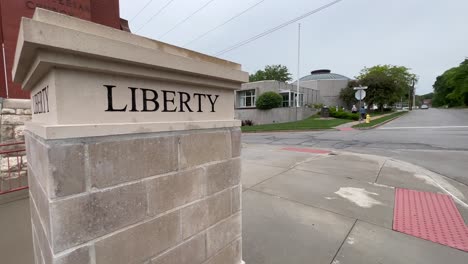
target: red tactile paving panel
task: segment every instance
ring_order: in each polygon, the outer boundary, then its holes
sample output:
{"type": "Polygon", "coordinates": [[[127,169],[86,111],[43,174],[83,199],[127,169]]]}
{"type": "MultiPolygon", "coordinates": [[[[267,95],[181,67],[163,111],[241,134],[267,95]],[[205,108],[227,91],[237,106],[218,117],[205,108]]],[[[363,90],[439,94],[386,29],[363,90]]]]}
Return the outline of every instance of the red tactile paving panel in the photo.
{"type": "Polygon", "coordinates": [[[342,131],[353,131],[356,129],[349,127],[345,127],[347,128],[340,128],[337,130],[342,131]]]}
{"type": "Polygon", "coordinates": [[[288,147],[286,148],[282,148],[282,150],[290,151],[301,152],[307,153],[320,154],[328,154],[332,152],[324,150],[317,149],[301,148],[288,147]]]}
{"type": "Polygon", "coordinates": [[[468,228],[465,224],[452,198],[448,195],[397,188],[396,190],[393,229],[400,232],[437,243],[462,250],[468,252],[468,228]]]}

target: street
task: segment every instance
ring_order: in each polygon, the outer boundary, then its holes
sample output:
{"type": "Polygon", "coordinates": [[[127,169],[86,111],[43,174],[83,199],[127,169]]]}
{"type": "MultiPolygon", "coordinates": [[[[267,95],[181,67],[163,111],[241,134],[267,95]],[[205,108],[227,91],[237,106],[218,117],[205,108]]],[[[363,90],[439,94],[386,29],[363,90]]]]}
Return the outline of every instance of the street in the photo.
{"type": "MultiPolygon", "coordinates": [[[[243,203],[243,257],[248,264],[297,263],[325,263],[329,264],[414,263],[428,264],[451,263],[466,263],[468,246],[465,241],[456,246],[428,238],[425,234],[466,240],[468,233],[466,226],[468,219],[468,178],[465,173],[468,168],[468,111],[431,109],[414,111],[377,129],[367,130],[243,134],[242,169],[243,203]],[[402,190],[411,190],[435,195],[450,196],[455,202],[458,212],[436,216],[437,220],[455,217],[444,225],[451,228],[458,226],[459,231],[436,234],[433,226],[429,231],[413,221],[419,221],[416,210],[411,212],[412,225],[427,231],[418,231],[414,234],[395,230],[397,203],[396,193],[402,190]]],[[[449,208],[445,205],[437,208],[444,210],[449,208]]],[[[423,226],[426,220],[420,220],[423,226]]]]}
{"type": "Polygon", "coordinates": [[[386,124],[376,129],[369,130],[298,132],[260,133],[250,134],[246,132],[243,136],[243,142],[257,144],[292,145],[300,145],[309,147],[337,149],[360,153],[380,155],[406,161],[426,168],[468,185],[468,135],[468,109],[455,110],[447,109],[429,109],[427,110],[416,110],[396,120],[386,124]]]}

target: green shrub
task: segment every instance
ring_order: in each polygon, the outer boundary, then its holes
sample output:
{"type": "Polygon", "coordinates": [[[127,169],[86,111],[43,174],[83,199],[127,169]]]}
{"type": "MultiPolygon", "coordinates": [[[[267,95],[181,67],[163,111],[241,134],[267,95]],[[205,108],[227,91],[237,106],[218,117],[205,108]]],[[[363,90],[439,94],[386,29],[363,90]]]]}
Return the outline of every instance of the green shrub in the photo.
{"type": "Polygon", "coordinates": [[[347,112],[342,109],[338,109],[338,111],[337,112],[335,107],[331,107],[329,108],[330,112],[330,116],[335,118],[353,120],[359,120],[359,115],[358,113],[352,114],[354,113],[347,112]]]}
{"type": "Polygon", "coordinates": [[[261,94],[256,101],[256,107],[259,109],[266,110],[274,108],[281,107],[283,99],[281,95],[277,93],[273,92],[266,92],[262,94],[261,94]]]}
{"type": "Polygon", "coordinates": [[[321,104],[313,104],[313,108],[320,110],[324,105],[320,103],[321,104]]]}

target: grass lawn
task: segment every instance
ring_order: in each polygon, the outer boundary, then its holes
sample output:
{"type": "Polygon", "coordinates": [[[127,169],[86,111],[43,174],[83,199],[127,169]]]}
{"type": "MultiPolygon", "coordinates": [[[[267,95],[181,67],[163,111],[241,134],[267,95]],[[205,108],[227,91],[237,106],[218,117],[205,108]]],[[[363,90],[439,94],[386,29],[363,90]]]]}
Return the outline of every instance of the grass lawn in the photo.
{"type": "Polygon", "coordinates": [[[368,123],[363,123],[353,126],[353,128],[361,128],[370,127],[384,122],[396,117],[403,115],[407,113],[407,111],[403,111],[401,112],[396,112],[387,116],[371,120],[371,122],[367,124],[368,123]]]}
{"type": "Polygon", "coordinates": [[[317,116],[313,116],[303,120],[295,122],[281,123],[270,124],[249,126],[244,126],[241,128],[243,132],[255,132],[270,131],[293,130],[307,130],[326,129],[330,129],[339,125],[350,122],[353,120],[338,119],[320,120],[317,116]]]}

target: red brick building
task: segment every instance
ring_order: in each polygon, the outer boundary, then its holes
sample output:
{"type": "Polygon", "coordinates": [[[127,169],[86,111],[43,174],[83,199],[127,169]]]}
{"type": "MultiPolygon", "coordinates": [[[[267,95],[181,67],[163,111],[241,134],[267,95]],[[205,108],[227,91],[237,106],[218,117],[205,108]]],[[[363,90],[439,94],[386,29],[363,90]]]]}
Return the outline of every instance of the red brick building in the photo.
{"type": "Polygon", "coordinates": [[[29,98],[29,93],[22,91],[19,84],[13,83],[11,74],[16,46],[21,17],[32,17],[36,7],[47,9],[105,25],[111,27],[119,29],[128,30],[128,23],[124,20],[120,20],[119,4],[119,0],[0,0],[0,43],[2,43],[0,54],[0,63],[1,67],[0,78],[0,97],[5,98],[29,98]]]}

